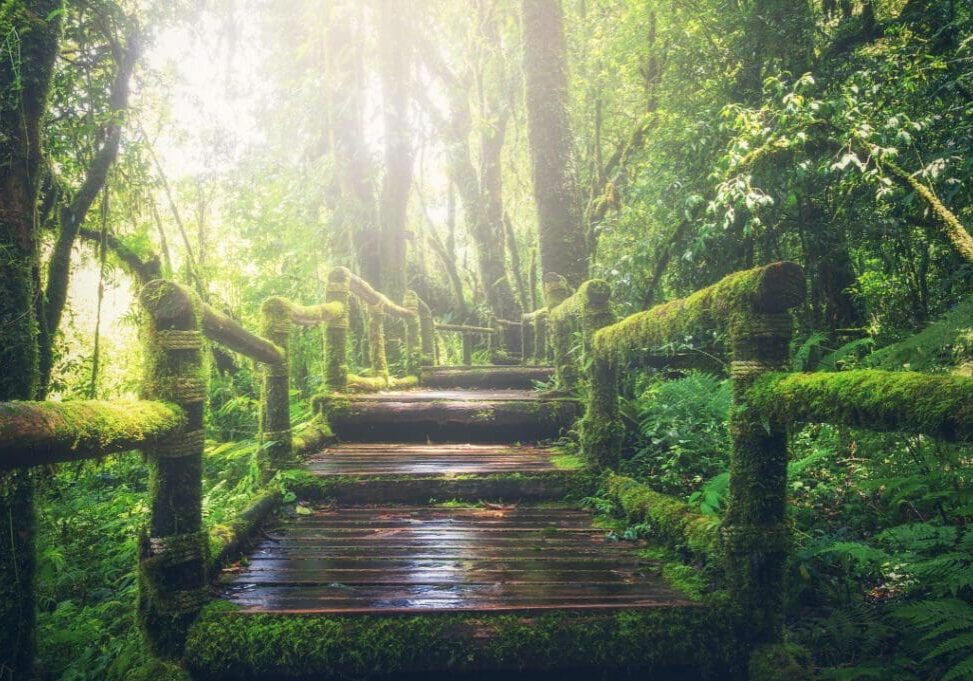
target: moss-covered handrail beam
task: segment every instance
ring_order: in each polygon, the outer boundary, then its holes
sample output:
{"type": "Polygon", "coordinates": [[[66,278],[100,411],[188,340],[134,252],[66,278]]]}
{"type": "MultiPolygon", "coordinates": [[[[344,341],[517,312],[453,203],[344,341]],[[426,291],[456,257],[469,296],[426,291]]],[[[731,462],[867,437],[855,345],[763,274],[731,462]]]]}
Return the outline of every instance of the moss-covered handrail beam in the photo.
{"type": "Polygon", "coordinates": [[[756,381],[746,394],[746,405],[767,420],[788,425],[796,423],[826,423],[851,426],[871,430],[913,432],[956,442],[973,442],[973,378],[949,375],[932,375],[915,372],[895,372],[876,370],[857,370],[831,373],[778,373],[765,375],[756,381]]]}
{"type": "Polygon", "coordinates": [[[805,283],[802,267],[792,262],[778,262],[729,275],[719,282],[687,297],[654,307],[649,310],[633,314],[595,334],[594,351],[601,356],[611,355],[621,361],[647,354],[669,354],[667,348],[684,342],[688,338],[701,338],[722,331],[729,331],[736,320],[748,314],[772,314],[785,312],[804,301],[805,283]]]}
{"type": "Polygon", "coordinates": [[[50,402],[0,402],[0,469],[5,470],[93,458],[157,444],[179,433],[187,423],[186,414],[178,406],[160,402],[131,400],[115,402],[100,401],[50,402]]]}
{"type": "Polygon", "coordinates": [[[434,328],[438,331],[452,332],[468,334],[483,334],[490,335],[497,334],[498,330],[494,328],[469,325],[442,323],[436,322],[434,328]]]}
{"type": "Polygon", "coordinates": [[[374,307],[380,306],[387,314],[404,319],[414,316],[415,311],[399,305],[390,300],[387,296],[375,290],[369,283],[346,268],[335,268],[346,272],[350,292],[367,304],[374,307]]]}
{"type": "Polygon", "coordinates": [[[207,338],[245,356],[266,364],[282,362],[284,357],[282,350],[272,342],[245,329],[236,321],[206,304],[201,304],[203,331],[207,338]]]}

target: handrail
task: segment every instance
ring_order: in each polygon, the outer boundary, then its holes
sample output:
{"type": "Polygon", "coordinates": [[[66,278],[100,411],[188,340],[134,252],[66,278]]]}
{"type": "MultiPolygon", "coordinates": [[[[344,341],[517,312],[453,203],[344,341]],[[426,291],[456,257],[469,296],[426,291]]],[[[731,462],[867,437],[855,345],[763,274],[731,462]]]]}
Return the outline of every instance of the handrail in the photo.
{"type": "Polygon", "coordinates": [[[245,329],[236,321],[207,304],[202,304],[202,329],[207,338],[243,355],[266,364],[282,362],[284,357],[282,350],[272,342],[245,329]]]}
{"type": "MultiPolygon", "coordinates": [[[[791,534],[786,517],[787,479],[786,433],[780,420],[769,420],[757,409],[748,408],[748,401],[765,381],[794,388],[793,380],[764,378],[787,368],[793,324],[789,311],[804,301],[805,285],[803,270],[792,262],[781,262],[733,274],[683,299],[660,305],[594,331],[585,343],[591,354],[588,361],[589,394],[581,429],[582,449],[591,463],[612,469],[617,462],[624,428],[619,407],[618,382],[619,366],[651,356],[666,356],[669,346],[689,338],[713,337],[718,343],[728,342],[731,358],[730,373],[734,404],[730,414],[731,451],[729,504],[721,527],[722,551],[727,588],[735,609],[745,619],[736,626],[745,633],[739,642],[747,648],[781,641],[783,627],[782,578],[791,534]]],[[[545,278],[556,365],[562,370],[565,323],[590,316],[589,329],[595,326],[594,308],[582,305],[585,296],[564,296],[564,284],[554,276],[545,278]]],[[[763,395],[779,394],[768,388],[763,395]]]]}
{"type": "Polygon", "coordinates": [[[157,444],[181,431],[187,423],[186,413],[177,406],[164,402],[131,400],[114,402],[92,400],[57,403],[24,401],[0,403],[0,471],[94,458],[157,444]]]}
{"type": "Polygon", "coordinates": [[[490,335],[498,333],[498,330],[493,328],[468,325],[442,323],[436,322],[433,327],[438,331],[442,331],[475,334],[486,334],[490,335]]]}
{"type": "Polygon", "coordinates": [[[746,406],[758,412],[767,420],[789,428],[796,423],[827,423],[861,428],[874,431],[901,431],[927,435],[951,442],[973,442],[973,378],[953,375],[933,375],[907,371],[897,372],[868,369],[836,372],[788,373],[768,374],[758,379],[746,393],[746,406]]]}
{"type": "Polygon", "coordinates": [[[341,270],[347,273],[349,286],[352,293],[371,306],[380,307],[387,313],[400,318],[407,318],[415,316],[415,311],[396,304],[381,292],[377,291],[366,281],[346,268],[340,267],[336,270],[341,270]]]}

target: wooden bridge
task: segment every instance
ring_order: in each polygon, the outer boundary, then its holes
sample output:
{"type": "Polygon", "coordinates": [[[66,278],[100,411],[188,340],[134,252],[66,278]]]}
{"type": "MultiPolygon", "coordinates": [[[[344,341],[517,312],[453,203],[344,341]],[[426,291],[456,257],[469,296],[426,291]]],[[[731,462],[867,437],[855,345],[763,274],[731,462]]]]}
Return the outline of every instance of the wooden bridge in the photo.
{"type": "MultiPolygon", "coordinates": [[[[871,371],[787,374],[793,310],[804,301],[804,274],[794,263],[778,263],[736,274],[691,296],[615,321],[607,283],[593,279],[572,292],[556,274],[545,278],[546,306],[515,321],[493,321],[484,326],[437,324],[429,308],[412,292],[398,305],[342,267],[331,272],[327,300],[309,307],[276,297],[265,302],[262,336],[249,332],[173,282],[153,281],[140,292],[146,323],[143,401],[0,404],[0,467],[11,470],[141,448],[152,464],[151,515],[140,545],[140,619],[154,654],[181,662],[194,678],[365,678],[399,672],[431,673],[521,669],[638,669],[676,678],[807,678],[781,639],[785,615],[781,587],[789,543],[786,503],[787,430],[793,422],[835,422],[880,429],[902,429],[962,442],[972,439],[973,379],[871,371]],[[734,389],[730,503],[721,522],[699,515],[682,502],[614,474],[624,428],[618,405],[618,372],[693,365],[701,358],[727,357],[734,389]],[[206,382],[201,359],[205,338],[254,359],[265,366],[258,468],[267,487],[237,521],[230,539],[211,539],[201,519],[201,473],[206,382]],[[599,486],[634,520],[651,523],[684,556],[720,565],[720,582],[703,599],[688,596],[667,582],[645,545],[610,540],[608,527],[576,503],[599,486]],[[326,325],[326,392],[313,400],[318,425],[295,438],[289,412],[288,338],[294,325],[326,325]],[[351,297],[369,308],[370,375],[355,376],[347,370],[351,297]],[[390,376],[384,329],[391,318],[404,326],[405,376],[390,376]],[[464,367],[437,367],[436,334],[463,334],[464,367]],[[477,337],[489,338],[489,352],[514,366],[470,366],[477,337]],[[550,443],[573,428],[579,432],[582,457],[565,456],[550,443]],[[281,480],[300,502],[283,505],[281,480]]],[[[30,627],[28,619],[2,623],[8,641],[30,627]]],[[[28,527],[19,549],[33,550],[28,527]]]]}

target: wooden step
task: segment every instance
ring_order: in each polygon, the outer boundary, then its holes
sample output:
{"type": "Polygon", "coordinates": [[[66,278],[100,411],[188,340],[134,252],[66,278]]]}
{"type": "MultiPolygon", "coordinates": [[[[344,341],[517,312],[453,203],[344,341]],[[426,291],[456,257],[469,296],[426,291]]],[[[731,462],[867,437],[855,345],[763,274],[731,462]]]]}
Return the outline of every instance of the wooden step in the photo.
{"type": "Polygon", "coordinates": [[[476,502],[481,500],[544,501],[561,499],[570,492],[583,495],[589,478],[580,475],[582,464],[577,458],[558,455],[556,450],[531,446],[482,444],[453,444],[347,443],[330,447],[308,458],[304,466],[317,477],[314,484],[294,487],[302,497],[310,499],[333,499],[345,504],[392,503],[422,503],[431,500],[458,500],[476,502]]]}
{"type": "Polygon", "coordinates": [[[318,508],[310,516],[295,515],[269,530],[245,565],[225,570],[221,584],[223,598],[252,612],[317,613],[359,613],[634,608],[685,605],[689,602],[660,579],[658,564],[639,558],[632,545],[606,540],[606,531],[592,526],[589,514],[569,509],[459,508],[381,506],[364,509],[318,508]]]}
{"type": "Polygon", "coordinates": [[[386,678],[388,674],[407,672],[424,674],[509,670],[596,669],[601,671],[639,668],[652,672],[642,679],[697,679],[701,670],[725,669],[725,616],[687,598],[662,580],[658,563],[640,557],[637,544],[609,540],[606,531],[593,526],[589,513],[566,507],[450,507],[384,505],[349,508],[316,507],[310,515],[294,514],[270,528],[247,560],[224,571],[218,587],[223,606],[208,608],[190,631],[186,658],[195,678],[386,678]]]}
{"type": "Polygon", "coordinates": [[[335,435],[342,441],[365,442],[531,442],[559,437],[571,426],[578,413],[577,403],[573,399],[541,397],[529,391],[505,390],[420,390],[416,391],[393,391],[362,395],[326,395],[315,398],[315,408],[323,412],[335,435]]]}
{"type": "Polygon", "coordinates": [[[431,388],[502,389],[515,389],[528,390],[533,389],[535,383],[544,383],[549,381],[553,375],[553,367],[541,366],[505,366],[478,365],[468,366],[421,367],[420,375],[420,385],[431,388]]]}

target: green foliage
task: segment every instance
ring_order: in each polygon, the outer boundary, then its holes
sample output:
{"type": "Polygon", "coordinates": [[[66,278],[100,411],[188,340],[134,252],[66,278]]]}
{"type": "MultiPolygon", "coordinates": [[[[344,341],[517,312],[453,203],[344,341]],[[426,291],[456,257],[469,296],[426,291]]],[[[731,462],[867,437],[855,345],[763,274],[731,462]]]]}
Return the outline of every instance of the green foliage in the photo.
{"type": "Polygon", "coordinates": [[[729,382],[705,373],[693,372],[684,377],[669,381],[659,381],[649,386],[635,401],[634,408],[639,427],[639,433],[633,456],[624,463],[622,471],[637,478],[650,480],[660,491],[685,496],[697,490],[702,483],[725,469],[729,438],[727,423],[731,399],[729,382]]]}

